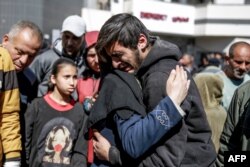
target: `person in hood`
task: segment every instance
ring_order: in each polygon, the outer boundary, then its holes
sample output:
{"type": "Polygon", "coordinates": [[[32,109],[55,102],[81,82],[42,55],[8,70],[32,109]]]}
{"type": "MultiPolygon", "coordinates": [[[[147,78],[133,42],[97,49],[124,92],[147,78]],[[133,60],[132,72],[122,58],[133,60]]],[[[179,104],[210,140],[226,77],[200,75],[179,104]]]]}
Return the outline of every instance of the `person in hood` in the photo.
{"type": "MultiPolygon", "coordinates": [[[[151,36],[149,31],[138,18],[126,13],[122,13],[113,16],[105,22],[100,31],[96,47],[99,56],[99,61],[106,62],[111,62],[114,69],[135,75],[141,85],[143,97],[142,99],[148,113],[153,110],[156,106],[166,95],[165,88],[165,84],[169,76],[171,71],[175,68],[178,63],[181,53],[178,47],[170,42],[164,41],[156,37],[151,36]]],[[[143,115],[139,118],[137,114],[129,114],[124,117],[122,115],[115,117],[116,120],[121,144],[125,152],[132,158],[137,158],[137,164],[134,166],[147,166],[151,167],[166,166],[204,166],[202,167],[212,166],[216,158],[216,153],[214,145],[211,139],[211,132],[197,87],[192,77],[188,74],[190,81],[190,86],[186,99],[181,103],[181,107],[186,114],[183,119],[162,136],[161,139],[149,147],[143,141],[143,136],[138,135],[136,129],[133,134],[128,134],[127,130],[139,120],[143,115]]],[[[157,136],[155,130],[147,129],[153,134],[146,134],[149,136],[157,136]]],[[[166,117],[160,117],[159,121],[164,121],[166,117]]],[[[97,100],[94,105],[96,105],[97,100]]]]}
{"type": "Polygon", "coordinates": [[[51,73],[52,64],[58,59],[61,57],[64,57],[69,58],[74,61],[78,69],[78,76],[80,76],[85,69],[84,55],[85,53],[85,42],[84,37],[86,30],[86,24],[83,18],[77,15],[72,15],[70,16],[69,16],[63,21],[61,33],[61,38],[55,41],[52,48],[38,56],[35,59],[30,66],[30,68],[35,74],[39,83],[38,92],[38,97],[40,97],[46,94],[48,89],[48,83],[49,77],[51,73]]]}
{"type": "Polygon", "coordinates": [[[217,75],[213,73],[206,72],[198,73],[194,78],[194,80],[197,86],[200,93],[203,105],[207,116],[208,122],[211,128],[212,132],[212,140],[215,146],[216,150],[217,153],[220,145],[220,137],[223,129],[224,123],[226,119],[227,113],[223,106],[222,107],[223,88],[224,84],[222,79],[217,75]]]}
{"type": "Polygon", "coordinates": [[[100,79],[100,68],[97,54],[95,48],[95,44],[96,44],[99,31],[90,31],[85,34],[86,49],[86,53],[84,57],[86,64],[86,68],[82,74],[82,77],[78,79],[77,89],[79,100],[80,103],[84,103],[85,109],[85,111],[89,111],[89,109],[91,105],[89,105],[89,101],[91,103],[92,98],[97,92],[99,87],[100,79]]]}

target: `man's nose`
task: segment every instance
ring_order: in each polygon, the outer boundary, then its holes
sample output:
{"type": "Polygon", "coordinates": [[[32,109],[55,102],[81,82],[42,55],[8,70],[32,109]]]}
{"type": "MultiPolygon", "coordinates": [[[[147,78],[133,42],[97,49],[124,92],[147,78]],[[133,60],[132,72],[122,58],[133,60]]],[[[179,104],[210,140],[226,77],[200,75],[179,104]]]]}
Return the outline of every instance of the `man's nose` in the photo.
{"type": "Polygon", "coordinates": [[[70,85],[74,85],[75,80],[72,76],[69,80],[70,85]]]}
{"type": "Polygon", "coordinates": [[[118,68],[122,62],[120,60],[116,59],[112,59],[112,64],[114,68],[118,68]]]}
{"type": "Polygon", "coordinates": [[[68,45],[72,45],[73,44],[73,40],[72,39],[68,39],[67,42],[68,45]]]}
{"type": "Polygon", "coordinates": [[[242,64],[241,62],[240,68],[241,70],[246,71],[247,71],[247,67],[245,62],[243,62],[242,64]]]}
{"type": "Polygon", "coordinates": [[[20,61],[22,65],[26,65],[28,61],[29,55],[27,54],[25,54],[20,57],[20,61]]]}
{"type": "Polygon", "coordinates": [[[98,57],[96,53],[95,58],[96,59],[94,59],[96,63],[99,63],[98,57]]]}

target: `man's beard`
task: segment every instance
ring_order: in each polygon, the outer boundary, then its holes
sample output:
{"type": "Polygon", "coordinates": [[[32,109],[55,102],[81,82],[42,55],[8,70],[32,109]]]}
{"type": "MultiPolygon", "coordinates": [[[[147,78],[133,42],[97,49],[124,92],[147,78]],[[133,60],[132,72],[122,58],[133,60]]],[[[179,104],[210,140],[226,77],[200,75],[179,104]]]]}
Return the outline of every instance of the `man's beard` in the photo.
{"type": "Polygon", "coordinates": [[[243,79],[247,73],[248,72],[242,72],[244,73],[240,72],[241,71],[237,68],[235,69],[233,69],[233,74],[235,78],[239,79],[243,79]]]}
{"type": "Polygon", "coordinates": [[[63,53],[62,53],[64,57],[70,58],[70,59],[74,60],[75,58],[76,56],[77,58],[78,53],[73,52],[75,53],[72,52],[68,52],[64,49],[63,48],[63,53]]]}

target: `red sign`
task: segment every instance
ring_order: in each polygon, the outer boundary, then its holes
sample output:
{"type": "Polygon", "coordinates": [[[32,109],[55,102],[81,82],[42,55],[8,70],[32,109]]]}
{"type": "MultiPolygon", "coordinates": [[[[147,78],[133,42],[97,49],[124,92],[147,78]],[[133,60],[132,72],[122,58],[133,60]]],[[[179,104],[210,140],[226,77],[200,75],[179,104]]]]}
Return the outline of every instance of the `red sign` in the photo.
{"type": "Polygon", "coordinates": [[[166,20],[167,19],[167,15],[163,14],[152,13],[146,12],[141,12],[140,17],[144,19],[148,19],[159,20],[166,20]]]}
{"type": "Polygon", "coordinates": [[[189,18],[187,17],[173,17],[172,20],[174,22],[189,22],[189,18]]]}

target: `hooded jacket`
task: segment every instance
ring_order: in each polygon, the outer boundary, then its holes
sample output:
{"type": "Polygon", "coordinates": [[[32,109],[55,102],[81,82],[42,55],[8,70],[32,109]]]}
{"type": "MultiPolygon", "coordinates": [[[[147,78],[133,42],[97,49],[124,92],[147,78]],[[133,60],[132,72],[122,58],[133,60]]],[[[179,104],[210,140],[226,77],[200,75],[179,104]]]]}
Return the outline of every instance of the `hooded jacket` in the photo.
{"type": "Polygon", "coordinates": [[[40,97],[46,94],[48,89],[48,84],[49,78],[51,74],[52,66],[55,61],[61,57],[64,57],[72,59],[73,61],[74,61],[78,68],[78,76],[80,76],[85,69],[85,63],[83,55],[84,55],[85,51],[85,46],[82,46],[82,48],[78,56],[74,57],[73,60],[72,58],[73,57],[68,56],[63,52],[62,43],[61,39],[57,39],[59,40],[55,41],[54,45],[52,48],[45,52],[40,55],[37,56],[32,63],[31,62],[30,68],[35,74],[37,78],[39,84],[38,89],[38,97],[40,97]]]}
{"type": "MultiPolygon", "coordinates": [[[[131,165],[135,163],[127,160],[128,156],[123,150],[121,144],[113,118],[115,113],[119,114],[122,118],[127,119],[135,112],[139,115],[145,116],[146,114],[143,103],[142,98],[142,93],[137,81],[136,81],[134,76],[130,74],[120,71],[116,70],[106,75],[101,83],[101,88],[98,97],[96,101],[91,109],[89,117],[89,127],[92,127],[94,129],[98,129],[104,137],[108,139],[112,146],[117,146],[122,155],[117,158],[123,157],[123,162],[126,162],[126,165],[131,165]]],[[[100,161],[96,158],[92,166],[113,166],[104,161],[100,161]]],[[[114,161],[119,161],[118,159],[114,161]]]]}
{"type": "MultiPolygon", "coordinates": [[[[191,81],[188,94],[181,107],[187,114],[184,119],[180,122],[169,132],[164,136],[162,140],[152,147],[142,159],[140,166],[146,166],[150,167],[159,166],[165,166],[172,167],[177,166],[204,167],[211,166],[215,160],[216,154],[214,146],[211,140],[211,131],[208,123],[206,117],[199,93],[195,84],[189,73],[188,76],[191,81]]],[[[177,46],[169,42],[154,38],[151,39],[153,44],[151,49],[139,68],[136,74],[142,85],[144,103],[147,111],[151,111],[159,102],[159,101],[165,97],[165,84],[172,69],[174,69],[177,64],[181,54],[177,46]]]]}
{"type": "Polygon", "coordinates": [[[210,126],[212,131],[212,140],[215,146],[217,152],[219,148],[219,141],[220,137],[225,121],[227,113],[223,106],[222,107],[223,85],[223,81],[218,75],[211,73],[201,73],[196,75],[194,79],[195,81],[201,96],[202,101],[207,117],[210,126]]]}

